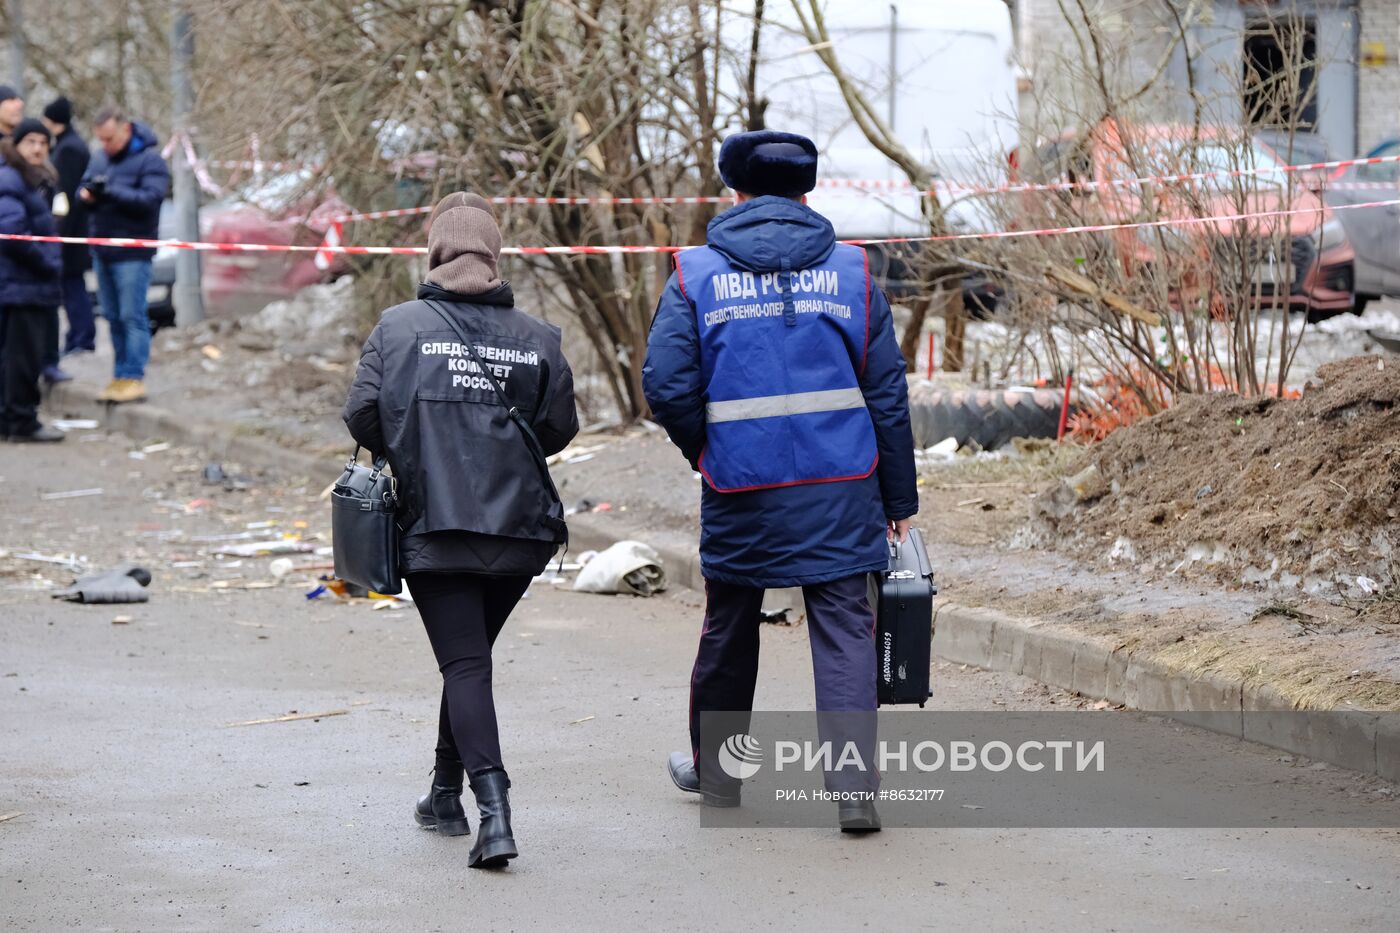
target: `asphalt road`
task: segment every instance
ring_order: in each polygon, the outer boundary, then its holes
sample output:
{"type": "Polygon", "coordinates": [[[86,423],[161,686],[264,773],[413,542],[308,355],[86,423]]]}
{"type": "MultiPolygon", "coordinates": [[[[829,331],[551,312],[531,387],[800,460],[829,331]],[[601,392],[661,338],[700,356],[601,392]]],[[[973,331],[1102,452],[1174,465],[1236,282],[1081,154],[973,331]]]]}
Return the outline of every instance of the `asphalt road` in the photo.
{"type": "MultiPolygon", "coordinates": [[[[677,793],[663,773],[665,753],[684,745],[688,674],[698,630],[698,598],[687,591],[648,601],[577,595],[538,585],[502,635],[495,666],[520,857],[504,872],[477,872],[464,867],[471,838],[443,839],[415,827],[409,809],[428,784],[440,681],[415,613],[305,600],[297,583],[245,591],[239,584],[267,580],[266,561],[169,569],[196,530],[236,526],[261,516],[320,515],[314,490],[283,490],[271,482],[217,495],[184,518],[169,503],[193,501],[197,453],[168,451],[129,461],[130,441],[71,439],[59,449],[0,447],[0,548],[12,551],[0,589],[0,814],[21,813],[0,823],[0,928],[31,930],[358,930],[738,928],[895,929],[1394,929],[1400,926],[1400,832],[1371,830],[902,830],[850,839],[832,829],[702,830],[696,800],[677,793]],[[140,552],[157,571],[150,604],[126,607],[80,606],[53,601],[33,574],[62,578],[42,564],[18,571],[13,552],[82,546],[95,564],[140,552]],[[228,724],[286,714],[339,710],[345,715],[262,725],[228,724]],[[102,486],[103,496],[43,501],[40,493],[102,486]]],[[[947,709],[1072,708],[1076,700],[1025,680],[939,664],[934,706],[947,709]]],[[[805,626],[765,628],[760,708],[805,708],[812,696],[805,626]]],[[[1201,734],[1191,737],[1296,781],[1298,769],[1252,747],[1201,734]]],[[[1306,770],[1319,791],[1347,787],[1345,772],[1306,770]]],[[[1163,726],[1163,742],[1182,740],[1182,729],[1163,726]]]]}

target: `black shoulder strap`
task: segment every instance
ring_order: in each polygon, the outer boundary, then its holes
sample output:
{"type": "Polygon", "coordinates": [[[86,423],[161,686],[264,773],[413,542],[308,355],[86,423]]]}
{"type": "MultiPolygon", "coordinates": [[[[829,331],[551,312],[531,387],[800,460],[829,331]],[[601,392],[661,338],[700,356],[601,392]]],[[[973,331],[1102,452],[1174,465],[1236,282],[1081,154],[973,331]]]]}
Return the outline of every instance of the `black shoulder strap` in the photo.
{"type": "Polygon", "coordinates": [[[519,428],[536,466],[553,501],[557,503],[561,500],[550,473],[542,446],[532,428],[517,408],[512,405],[502,385],[480,357],[474,344],[448,312],[437,301],[427,300],[427,304],[434,309],[459,339],[469,355],[489,381],[510,418],[519,428]]]}

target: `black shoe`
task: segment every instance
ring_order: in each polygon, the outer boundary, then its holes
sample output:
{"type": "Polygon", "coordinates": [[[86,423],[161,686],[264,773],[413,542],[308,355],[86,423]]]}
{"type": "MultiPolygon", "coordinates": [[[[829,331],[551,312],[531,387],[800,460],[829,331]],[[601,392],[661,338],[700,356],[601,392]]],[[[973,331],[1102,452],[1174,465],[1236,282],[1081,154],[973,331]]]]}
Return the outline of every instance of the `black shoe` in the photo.
{"type": "Polygon", "coordinates": [[[469,855],[468,866],[475,868],[495,868],[504,866],[508,861],[517,857],[518,852],[510,824],[511,813],[508,796],[510,782],[505,771],[493,770],[474,776],[470,783],[479,811],[479,824],[477,838],[469,855]]]}
{"type": "Polygon", "coordinates": [[[41,426],[33,432],[25,434],[10,434],[6,436],[8,440],[15,443],[54,443],[64,441],[66,434],[50,426],[41,426]]]}
{"type": "Polygon", "coordinates": [[[429,794],[420,798],[415,808],[415,819],[421,827],[435,830],[440,835],[452,836],[469,835],[471,830],[461,802],[463,787],[460,776],[455,783],[441,783],[435,778],[429,794]]]}
{"type": "Polygon", "coordinates": [[[702,787],[692,756],[682,752],[672,752],[667,765],[669,775],[677,787],[684,792],[701,794],[704,805],[713,807],[726,808],[739,806],[741,801],[738,785],[715,788],[702,787]]]}
{"type": "Polygon", "coordinates": [[[838,819],[841,831],[848,833],[862,833],[877,832],[881,830],[881,823],[873,800],[862,800],[838,803],[838,819]]]}

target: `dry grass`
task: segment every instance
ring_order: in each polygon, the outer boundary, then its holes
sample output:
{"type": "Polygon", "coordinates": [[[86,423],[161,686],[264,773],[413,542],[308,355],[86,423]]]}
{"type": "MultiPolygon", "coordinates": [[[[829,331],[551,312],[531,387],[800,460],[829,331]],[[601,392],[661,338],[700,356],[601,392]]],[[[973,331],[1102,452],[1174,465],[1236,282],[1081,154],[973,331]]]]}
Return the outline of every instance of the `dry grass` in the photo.
{"type": "Polygon", "coordinates": [[[1068,474],[1085,454],[1085,448],[1072,443],[1058,444],[1052,441],[1015,439],[1013,448],[1003,456],[960,456],[951,462],[931,461],[919,463],[919,473],[927,488],[949,488],[985,486],[1036,486],[1068,474]]]}

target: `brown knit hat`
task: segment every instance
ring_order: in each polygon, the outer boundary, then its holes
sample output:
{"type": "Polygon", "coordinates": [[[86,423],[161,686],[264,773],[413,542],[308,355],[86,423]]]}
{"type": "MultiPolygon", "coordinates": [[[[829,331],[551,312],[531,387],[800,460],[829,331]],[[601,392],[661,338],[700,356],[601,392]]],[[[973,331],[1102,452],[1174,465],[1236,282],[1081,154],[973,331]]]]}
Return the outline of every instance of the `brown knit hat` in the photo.
{"type": "Polygon", "coordinates": [[[432,219],[429,231],[429,270],[426,277],[427,281],[447,290],[466,295],[479,294],[498,287],[501,283],[497,276],[497,265],[502,243],[501,235],[494,217],[488,209],[463,204],[448,207],[432,219]]]}
{"type": "Polygon", "coordinates": [[[434,222],[442,213],[454,207],[466,206],[473,207],[486,211],[494,217],[494,212],[489,201],[477,193],[459,191],[451,193],[443,197],[434,207],[429,217],[428,226],[430,230],[434,222]]]}

